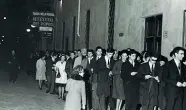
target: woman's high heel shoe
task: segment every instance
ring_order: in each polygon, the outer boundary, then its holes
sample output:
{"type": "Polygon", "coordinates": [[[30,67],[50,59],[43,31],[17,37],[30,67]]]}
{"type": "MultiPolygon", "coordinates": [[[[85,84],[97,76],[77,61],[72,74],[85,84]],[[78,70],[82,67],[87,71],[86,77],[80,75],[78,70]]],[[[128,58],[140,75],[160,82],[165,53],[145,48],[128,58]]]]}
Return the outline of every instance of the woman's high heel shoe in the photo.
{"type": "Polygon", "coordinates": [[[58,95],[58,99],[61,99],[63,97],[59,96],[58,95]]]}
{"type": "Polygon", "coordinates": [[[42,87],[39,86],[39,90],[42,90],[42,87]]]}

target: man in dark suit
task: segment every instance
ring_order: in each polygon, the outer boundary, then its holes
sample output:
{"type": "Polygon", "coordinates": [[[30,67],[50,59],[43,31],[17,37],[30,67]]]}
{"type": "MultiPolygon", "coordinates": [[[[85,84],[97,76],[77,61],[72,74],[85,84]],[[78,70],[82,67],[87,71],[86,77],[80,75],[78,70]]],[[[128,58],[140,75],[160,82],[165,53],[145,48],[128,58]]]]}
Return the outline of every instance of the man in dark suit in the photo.
{"type": "Polygon", "coordinates": [[[91,78],[92,82],[92,106],[93,110],[99,110],[99,98],[97,94],[97,79],[98,71],[99,67],[98,69],[99,65],[98,65],[100,58],[101,60],[102,54],[102,49],[99,45],[97,48],[96,46],[96,56],[92,59],[90,67],[90,69],[92,73],[92,78],[91,76],[92,80],[91,78]]]}
{"type": "Polygon", "coordinates": [[[73,70],[73,61],[70,56],[70,52],[69,51],[66,55],[66,63],[65,70],[68,76],[68,78],[70,78],[73,70]]]}
{"type": "Polygon", "coordinates": [[[126,60],[126,62],[122,64],[121,71],[121,78],[122,78],[124,83],[125,101],[125,110],[136,110],[137,106],[137,105],[139,102],[139,86],[140,86],[139,84],[140,82],[136,75],[137,73],[137,69],[138,71],[139,64],[135,62],[136,60],[136,54],[137,54],[135,50],[131,49],[129,53],[129,58],[127,62],[126,60]]]}
{"type": "Polygon", "coordinates": [[[99,62],[98,77],[98,83],[97,94],[99,98],[100,109],[98,110],[106,110],[107,105],[105,104],[106,102],[106,97],[107,99],[109,95],[110,97],[110,78],[112,74],[112,70],[113,64],[114,62],[112,58],[114,50],[112,49],[107,49],[106,54],[105,56],[101,58],[99,62]]]}
{"type": "Polygon", "coordinates": [[[142,105],[142,110],[154,110],[155,106],[158,106],[158,90],[159,86],[158,83],[160,82],[159,77],[161,70],[160,64],[158,63],[156,63],[158,59],[159,55],[155,53],[156,54],[150,54],[150,60],[148,62],[141,64],[139,69],[138,72],[137,76],[139,76],[139,78],[140,78],[142,82],[141,83],[140,93],[142,105]]]}
{"type": "Polygon", "coordinates": [[[183,110],[183,87],[186,87],[185,75],[184,70],[184,66],[182,62],[181,62],[184,56],[184,49],[181,47],[175,47],[171,53],[172,53],[172,55],[173,59],[166,64],[163,73],[163,79],[165,82],[165,96],[167,100],[167,101],[166,105],[165,110],[183,110]]]}
{"type": "Polygon", "coordinates": [[[71,51],[70,54],[70,58],[72,59],[73,63],[72,63],[74,66],[75,56],[75,51],[71,51]]]}
{"type": "Polygon", "coordinates": [[[55,61],[57,57],[57,54],[56,53],[52,53],[50,57],[49,56],[46,62],[46,69],[47,83],[48,86],[47,87],[46,93],[47,93],[51,92],[49,93],[53,94],[55,87],[55,82],[56,74],[54,68],[55,61]]]}
{"type": "Polygon", "coordinates": [[[83,62],[84,62],[85,66],[84,70],[85,74],[84,73],[84,78],[86,89],[86,94],[87,106],[87,110],[91,110],[92,108],[92,84],[91,79],[92,73],[91,68],[91,64],[94,57],[93,56],[94,51],[90,49],[88,49],[87,54],[87,58],[85,58],[83,62]]]}
{"type": "Polygon", "coordinates": [[[17,79],[18,75],[20,71],[20,66],[19,61],[16,55],[15,50],[12,50],[12,52],[8,62],[10,66],[10,70],[9,68],[10,72],[9,74],[10,74],[9,82],[15,83],[17,79]]]}

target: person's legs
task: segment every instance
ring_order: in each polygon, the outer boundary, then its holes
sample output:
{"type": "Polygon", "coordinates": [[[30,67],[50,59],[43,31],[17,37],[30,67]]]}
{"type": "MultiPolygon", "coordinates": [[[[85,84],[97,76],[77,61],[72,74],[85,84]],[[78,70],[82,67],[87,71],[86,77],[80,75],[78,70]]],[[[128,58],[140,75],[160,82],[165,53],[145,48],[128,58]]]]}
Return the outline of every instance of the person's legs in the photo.
{"type": "Polygon", "coordinates": [[[180,95],[176,98],[175,103],[175,105],[174,110],[183,110],[183,95],[182,94],[178,94],[180,95]]]}
{"type": "Polygon", "coordinates": [[[59,94],[58,92],[58,98],[59,100],[62,96],[61,97],[62,93],[62,88],[59,84],[58,90],[59,94]]]}
{"type": "Polygon", "coordinates": [[[116,107],[116,99],[112,97],[112,93],[113,87],[111,84],[110,89],[110,93],[111,93],[109,97],[107,98],[109,98],[109,102],[110,110],[114,110],[116,107]]]}
{"type": "Polygon", "coordinates": [[[99,110],[106,110],[106,108],[105,97],[99,97],[99,103],[100,107],[99,110]]]}
{"type": "Polygon", "coordinates": [[[117,99],[116,102],[116,110],[119,110],[120,100],[121,99],[117,99]]]}
{"type": "Polygon", "coordinates": [[[97,83],[92,83],[92,106],[93,110],[98,110],[99,108],[99,97],[97,95],[97,91],[96,93],[97,89],[97,83]]]}
{"type": "MultiPolygon", "coordinates": [[[[167,103],[165,107],[165,110],[174,110],[175,102],[175,98],[174,100],[173,96],[169,96],[171,97],[167,97],[167,102],[166,100],[167,103]]],[[[175,108],[175,110],[176,110],[176,109],[175,108]]]]}
{"type": "Polygon", "coordinates": [[[51,86],[51,76],[47,75],[47,88],[46,92],[47,94],[50,90],[51,86]]]}
{"type": "Polygon", "coordinates": [[[63,95],[64,97],[65,86],[61,87],[61,98],[64,99],[63,95]]]}
{"type": "Polygon", "coordinates": [[[50,93],[54,93],[55,85],[55,83],[56,75],[54,71],[52,71],[51,78],[50,76],[51,80],[50,93]]]}
{"type": "Polygon", "coordinates": [[[10,72],[9,75],[9,82],[13,82],[13,72],[10,72]]]}
{"type": "Polygon", "coordinates": [[[13,83],[15,83],[17,79],[18,73],[16,72],[14,72],[12,78],[13,76],[12,81],[13,79],[13,83]]]}
{"type": "Polygon", "coordinates": [[[132,108],[132,104],[131,93],[130,89],[127,84],[125,86],[124,84],[125,92],[124,90],[125,94],[125,110],[131,110],[132,108]]]}
{"type": "Polygon", "coordinates": [[[120,100],[119,101],[118,110],[121,110],[122,102],[124,101],[120,100]]]}
{"type": "Polygon", "coordinates": [[[87,87],[88,85],[87,90],[87,110],[91,110],[92,108],[92,94],[91,83],[90,82],[86,82],[88,83],[87,87]]]}
{"type": "Polygon", "coordinates": [[[41,91],[42,87],[42,80],[39,80],[39,88],[41,91]]]}

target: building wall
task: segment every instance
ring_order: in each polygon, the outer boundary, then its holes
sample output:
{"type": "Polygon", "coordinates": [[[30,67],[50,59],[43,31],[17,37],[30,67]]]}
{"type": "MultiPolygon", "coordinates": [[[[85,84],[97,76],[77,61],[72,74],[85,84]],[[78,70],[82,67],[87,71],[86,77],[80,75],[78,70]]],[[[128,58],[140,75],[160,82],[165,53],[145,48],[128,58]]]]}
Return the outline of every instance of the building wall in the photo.
{"type": "MultiPolygon", "coordinates": [[[[86,45],[85,41],[86,29],[86,16],[87,10],[90,10],[90,37],[89,46],[90,48],[94,48],[98,46],[107,47],[107,43],[108,19],[108,13],[109,11],[108,0],[85,0],[81,0],[80,23],[80,37],[76,36],[75,39],[75,49],[84,48],[86,45]]],[[[68,37],[69,39],[69,50],[72,50],[72,40],[73,34],[72,36],[73,30],[73,17],[76,16],[76,33],[77,31],[78,5],[78,0],[64,0],[63,3],[63,12],[62,10],[63,22],[64,20],[66,25],[65,32],[65,37],[68,37]]]]}
{"type": "MultiPolygon", "coordinates": [[[[133,48],[141,52],[144,50],[145,26],[145,18],[148,17],[160,14],[163,14],[162,39],[162,45],[161,49],[163,55],[168,56],[170,51],[176,46],[182,46],[183,22],[183,12],[186,8],[186,0],[116,0],[115,13],[114,44],[114,48],[119,50],[127,48],[133,48]],[[119,37],[119,33],[124,33],[124,36],[119,37]],[[163,33],[167,33],[166,35],[163,33]]],[[[102,46],[103,48],[107,48],[108,25],[109,7],[109,0],[81,0],[80,36],[75,38],[75,48],[77,49],[82,48],[86,46],[85,42],[86,26],[86,13],[90,8],[90,40],[89,47],[94,49],[97,46],[102,46]]],[[[68,48],[71,50],[72,46],[73,17],[78,15],[78,0],[63,0],[62,22],[63,20],[66,24],[65,31],[65,37],[69,38],[68,48]]],[[[77,18],[76,20],[76,27],[77,25],[77,18]]]]}
{"type": "Polygon", "coordinates": [[[53,46],[55,46],[53,48],[57,51],[61,51],[62,49],[63,41],[62,37],[63,39],[62,32],[63,34],[63,30],[62,26],[63,28],[62,24],[63,26],[62,21],[62,13],[61,15],[62,11],[62,1],[56,0],[54,2],[54,6],[56,7],[55,10],[56,8],[55,13],[55,18],[56,16],[55,23],[56,21],[55,25],[56,24],[54,28],[55,29],[54,32],[53,46]]]}
{"type": "Polygon", "coordinates": [[[162,54],[166,56],[169,56],[169,52],[176,46],[182,46],[183,20],[183,12],[186,8],[186,0],[116,0],[115,24],[115,30],[114,47],[120,50],[120,49],[129,48],[127,47],[133,48],[141,52],[144,48],[145,28],[145,18],[151,16],[159,14],[163,14],[162,35],[163,33],[162,40],[162,54]],[[119,33],[123,33],[121,32],[125,33],[123,37],[119,37],[119,33]],[[167,35],[164,34],[166,31],[167,35]]]}

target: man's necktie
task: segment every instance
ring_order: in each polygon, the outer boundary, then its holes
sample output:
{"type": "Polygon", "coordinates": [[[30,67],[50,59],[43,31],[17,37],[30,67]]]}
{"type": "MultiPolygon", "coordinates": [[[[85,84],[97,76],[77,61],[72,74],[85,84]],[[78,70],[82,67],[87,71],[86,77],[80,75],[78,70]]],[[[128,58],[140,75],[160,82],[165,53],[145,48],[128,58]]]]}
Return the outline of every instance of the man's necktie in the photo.
{"type": "Polygon", "coordinates": [[[95,59],[98,60],[100,58],[98,57],[95,59]]]}
{"type": "Polygon", "coordinates": [[[181,75],[181,63],[179,63],[178,66],[179,75],[181,75]]]}
{"type": "Polygon", "coordinates": [[[110,59],[108,59],[108,66],[110,69],[110,59]]]}
{"type": "MultiPolygon", "coordinates": [[[[154,81],[153,79],[148,80],[150,81],[149,88],[148,94],[149,92],[150,94],[154,81]]],[[[154,76],[154,65],[152,63],[151,68],[151,76],[154,76]]]]}
{"type": "Polygon", "coordinates": [[[151,68],[152,75],[154,75],[154,65],[152,65],[151,68]]]}
{"type": "Polygon", "coordinates": [[[88,62],[90,64],[91,59],[89,57],[88,62]]]}

